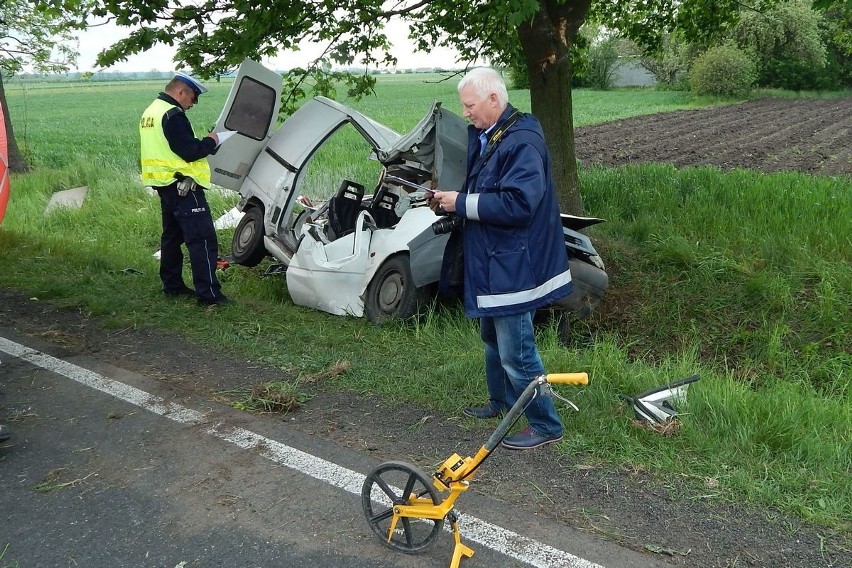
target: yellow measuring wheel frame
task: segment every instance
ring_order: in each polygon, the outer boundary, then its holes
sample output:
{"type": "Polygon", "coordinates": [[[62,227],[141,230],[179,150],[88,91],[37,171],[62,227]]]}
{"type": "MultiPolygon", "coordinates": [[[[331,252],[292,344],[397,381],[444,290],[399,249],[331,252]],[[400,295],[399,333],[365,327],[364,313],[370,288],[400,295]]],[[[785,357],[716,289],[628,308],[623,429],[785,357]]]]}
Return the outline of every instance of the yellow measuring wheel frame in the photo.
{"type": "Polygon", "coordinates": [[[589,380],[586,372],[546,374],[533,379],[484,445],[473,456],[463,457],[455,453],[445,460],[432,476],[427,475],[414,465],[406,462],[392,461],[383,463],[366,476],[362,489],[362,507],[368,524],[385,545],[395,550],[410,554],[422,552],[434,543],[441,531],[445,519],[451,523],[455,545],[450,568],[458,568],[462,558],[472,556],[475,551],[461,542],[458,517],[454,507],[457,498],[470,487],[470,478],[486,458],[495,450],[530,402],[538,396],[554,396],[566,401],[575,409],[573,403],[554,393],[549,385],[587,385],[589,380]]]}

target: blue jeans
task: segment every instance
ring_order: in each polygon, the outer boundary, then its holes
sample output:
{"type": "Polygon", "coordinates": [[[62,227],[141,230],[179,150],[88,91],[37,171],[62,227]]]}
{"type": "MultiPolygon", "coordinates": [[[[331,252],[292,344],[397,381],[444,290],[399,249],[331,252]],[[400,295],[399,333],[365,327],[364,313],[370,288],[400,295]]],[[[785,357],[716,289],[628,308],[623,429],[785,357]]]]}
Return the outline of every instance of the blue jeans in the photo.
{"type": "MultiPolygon", "coordinates": [[[[511,408],[525,389],[533,379],[546,373],[536,347],[533,324],[534,311],[521,314],[480,318],[480,334],[485,346],[485,366],[487,387],[492,408],[504,412],[511,408]]],[[[551,398],[538,395],[526,408],[525,415],[532,429],[539,434],[548,437],[562,436],[564,429],[551,398]]]]}

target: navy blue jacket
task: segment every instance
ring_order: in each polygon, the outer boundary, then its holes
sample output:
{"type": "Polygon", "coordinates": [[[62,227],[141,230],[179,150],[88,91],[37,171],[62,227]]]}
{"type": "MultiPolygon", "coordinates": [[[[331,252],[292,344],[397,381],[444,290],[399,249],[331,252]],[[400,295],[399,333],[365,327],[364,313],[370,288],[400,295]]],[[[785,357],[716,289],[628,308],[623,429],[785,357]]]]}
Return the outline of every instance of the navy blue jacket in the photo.
{"type": "Polygon", "coordinates": [[[200,139],[196,138],[192,127],[184,111],[178,102],[168,94],[161,92],[158,98],[175,105],[163,117],[162,123],[164,135],[172,151],[186,162],[193,162],[212,154],[216,147],[216,141],[207,136],[200,139]]]}
{"type": "MultiPolygon", "coordinates": [[[[462,241],[464,260],[464,306],[467,317],[476,317],[518,314],[542,307],[570,293],[573,289],[556,195],[553,184],[550,161],[540,124],[533,115],[523,114],[505,132],[489,155],[480,156],[479,130],[472,126],[468,127],[468,160],[465,186],[456,201],[456,214],[464,219],[463,229],[453,234],[447,247],[442,278],[446,278],[455,257],[454,248],[462,241]]],[[[492,134],[516,111],[509,105],[496,124],[492,134]]]]}

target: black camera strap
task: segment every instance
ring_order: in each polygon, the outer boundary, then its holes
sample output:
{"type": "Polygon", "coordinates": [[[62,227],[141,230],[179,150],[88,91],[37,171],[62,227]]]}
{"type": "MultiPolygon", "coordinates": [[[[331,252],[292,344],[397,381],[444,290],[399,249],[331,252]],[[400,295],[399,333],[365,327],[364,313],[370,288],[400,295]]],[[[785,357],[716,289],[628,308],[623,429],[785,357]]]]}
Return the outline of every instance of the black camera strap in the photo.
{"type": "Polygon", "coordinates": [[[519,110],[515,110],[500,127],[495,130],[490,137],[487,144],[486,149],[482,157],[482,161],[485,162],[490,156],[496,148],[497,143],[501,140],[506,131],[523,115],[519,110]]]}

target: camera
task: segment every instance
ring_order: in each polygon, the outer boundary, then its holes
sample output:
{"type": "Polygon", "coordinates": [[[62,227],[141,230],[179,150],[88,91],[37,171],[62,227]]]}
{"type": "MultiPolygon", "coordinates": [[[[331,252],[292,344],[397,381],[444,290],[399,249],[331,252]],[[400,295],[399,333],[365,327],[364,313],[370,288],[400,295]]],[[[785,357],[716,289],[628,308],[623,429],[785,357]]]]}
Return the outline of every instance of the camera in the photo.
{"type": "Polygon", "coordinates": [[[432,230],[435,235],[440,235],[449,233],[463,225],[463,218],[450,214],[435,221],[431,226],[432,230]]]}

